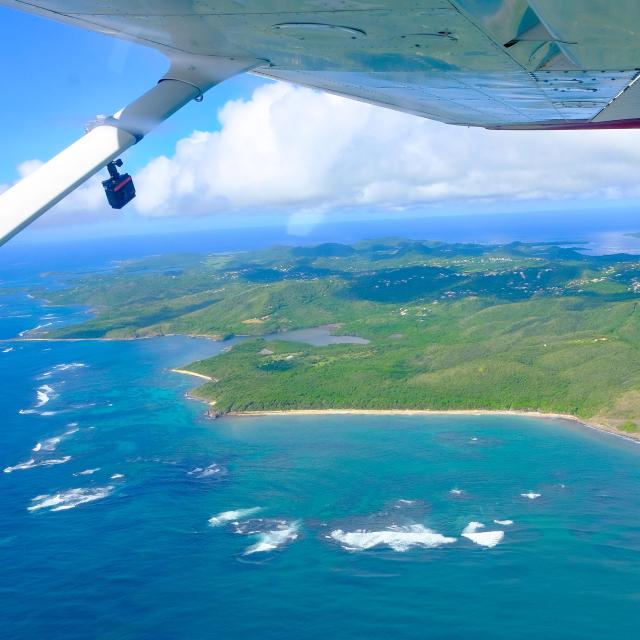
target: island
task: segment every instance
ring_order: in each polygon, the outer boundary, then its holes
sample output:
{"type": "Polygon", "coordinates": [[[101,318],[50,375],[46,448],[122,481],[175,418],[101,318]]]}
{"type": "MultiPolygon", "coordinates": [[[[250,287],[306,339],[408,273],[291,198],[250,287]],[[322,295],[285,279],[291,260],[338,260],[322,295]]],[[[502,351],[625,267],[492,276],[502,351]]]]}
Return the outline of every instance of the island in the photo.
{"type": "Polygon", "coordinates": [[[383,238],[351,244],[327,243],[311,246],[279,246],[256,251],[203,255],[186,254],[151,257],[119,263],[109,270],[94,273],[56,274],[56,290],[31,291],[56,305],[84,305],[93,311],[84,323],[45,328],[35,336],[50,339],[127,339],[176,334],[211,337],[220,340],[243,336],[221,355],[181,366],[180,371],[198,375],[204,383],[190,393],[209,404],[212,415],[274,411],[362,410],[509,411],[563,414],[635,436],[640,432],[640,257],[625,254],[592,256],[571,245],[515,242],[501,245],[489,245],[415,241],[399,238],[383,238]],[[318,346],[286,339],[291,331],[326,326],[330,333],[362,339],[318,346]]]}

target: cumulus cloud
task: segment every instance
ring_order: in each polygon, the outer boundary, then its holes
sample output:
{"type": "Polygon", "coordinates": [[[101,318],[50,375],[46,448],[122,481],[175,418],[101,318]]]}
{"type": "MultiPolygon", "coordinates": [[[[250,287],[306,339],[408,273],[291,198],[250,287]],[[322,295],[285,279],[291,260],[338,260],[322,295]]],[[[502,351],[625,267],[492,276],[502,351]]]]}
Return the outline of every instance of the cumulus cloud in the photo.
{"type": "MultiPolygon", "coordinates": [[[[390,208],[457,201],[545,200],[637,197],[640,193],[636,172],[640,161],[640,131],[506,132],[452,126],[283,83],[260,86],[248,100],[229,101],[219,112],[220,130],[212,132],[196,131],[178,143],[172,156],[158,156],[135,174],[138,196],[131,205],[143,216],[202,215],[241,210],[320,212],[324,215],[345,207],[390,208]]],[[[58,206],[64,212],[105,211],[104,198],[97,177],[58,206]]]]}
{"type": "Polygon", "coordinates": [[[26,177],[39,168],[44,163],[40,160],[35,159],[25,161],[18,165],[17,169],[19,177],[22,178],[26,177]]]}
{"type": "Polygon", "coordinates": [[[139,196],[135,204],[142,215],[204,214],[222,210],[265,207],[327,209],[364,205],[390,207],[458,200],[620,198],[638,195],[637,167],[640,160],[640,133],[627,131],[519,132],[494,131],[445,125],[405,114],[285,84],[269,84],[256,90],[250,100],[228,102],[220,112],[221,130],[216,132],[196,132],[179,142],[173,156],[156,158],[137,174],[139,196]]]}

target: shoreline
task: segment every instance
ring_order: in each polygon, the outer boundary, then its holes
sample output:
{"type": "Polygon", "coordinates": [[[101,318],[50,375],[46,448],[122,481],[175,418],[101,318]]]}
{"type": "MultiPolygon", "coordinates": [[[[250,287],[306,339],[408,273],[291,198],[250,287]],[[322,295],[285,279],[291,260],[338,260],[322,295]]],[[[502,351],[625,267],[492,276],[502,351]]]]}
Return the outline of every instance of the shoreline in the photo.
{"type": "MultiPolygon", "coordinates": [[[[235,417],[241,418],[281,416],[346,415],[376,415],[419,416],[449,416],[453,415],[470,416],[492,416],[499,415],[547,419],[560,421],[565,420],[602,433],[606,433],[634,443],[640,443],[640,433],[625,433],[612,426],[597,422],[582,419],[572,414],[567,414],[551,412],[516,410],[456,409],[447,410],[427,409],[313,409],[263,410],[247,411],[211,412],[211,407],[216,406],[216,401],[209,401],[187,394],[188,398],[206,404],[209,408],[207,415],[212,418],[235,417]]],[[[218,382],[217,379],[185,369],[171,369],[172,372],[195,377],[211,382],[218,382]]]]}
{"type": "Polygon", "coordinates": [[[218,381],[214,378],[203,374],[184,369],[176,368],[171,368],[171,372],[195,377],[211,382],[218,381]]]}
{"type": "Polygon", "coordinates": [[[143,336],[127,337],[75,337],[64,338],[48,337],[26,337],[0,338],[0,343],[33,342],[70,342],[101,341],[108,342],[148,340],[167,337],[180,337],[204,339],[210,340],[216,342],[224,342],[225,338],[213,335],[185,334],[172,334],[163,334],[143,336]]]}
{"type": "Polygon", "coordinates": [[[604,424],[585,420],[571,414],[565,414],[551,412],[547,413],[538,411],[512,410],[457,409],[447,410],[412,409],[355,409],[305,409],[229,412],[219,416],[237,417],[241,418],[277,416],[330,415],[376,415],[421,416],[449,416],[453,415],[472,416],[491,416],[500,415],[570,421],[589,429],[621,438],[636,443],[640,443],[640,433],[635,434],[622,432],[613,427],[604,424]]]}

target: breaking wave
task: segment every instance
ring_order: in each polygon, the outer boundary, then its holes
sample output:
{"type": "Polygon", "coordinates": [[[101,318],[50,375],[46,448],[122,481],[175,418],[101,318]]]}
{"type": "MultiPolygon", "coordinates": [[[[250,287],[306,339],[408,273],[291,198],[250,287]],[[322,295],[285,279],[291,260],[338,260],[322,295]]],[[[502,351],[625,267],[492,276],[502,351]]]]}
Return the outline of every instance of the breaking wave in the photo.
{"type": "Polygon", "coordinates": [[[36,392],[37,400],[36,408],[42,407],[44,405],[49,402],[54,393],[54,389],[50,386],[45,384],[39,387],[36,392]]]}
{"type": "Polygon", "coordinates": [[[20,470],[24,470],[44,466],[50,466],[67,463],[72,457],[67,455],[56,459],[47,459],[37,460],[32,458],[27,461],[11,466],[5,468],[3,473],[11,473],[20,470]]]}
{"type": "Polygon", "coordinates": [[[348,532],[338,529],[331,532],[330,537],[341,544],[344,549],[351,551],[360,551],[378,547],[387,547],[398,552],[404,552],[413,547],[432,548],[455,542],[456,538],[446,536],[428,529],[419,523],[405,526],[391,526],[384,530],[378,531],[357,530],[348,532]]]}
{"type": "Polygon", "coordinates": [[[509,526],[514,524],[513,520],[508,519],[502,520],[494,519],[494,523],[504,526],[509,526]]]}
{"type": "Polygon", "coordinates": [[[78,423],[72,422],[67,425],[66,431],[59,435],[48,438],[40,442],[37,442],[32,451],[36,452],[43,451],[54,451],[59,443],[64,439],[75,433],[79,430],[78,423]]]}
{"type": "Polygon", "coordinates": [[[80,476],[91,475],[100,470],[100,467],[96,468],[91,468],[80,471],[73,474],[75,476],[80,476]]]}
{"type": "Polygon", "coordinates": [[[262,553],[275,550],[280,547],[297,539],[298,538],[299,522],[283,522],[279,528],[263,532],[258,535],[258,541],[246,549],[242,555],[250,555],[256,553],[262,553]]]}
{"type": "Polygon", "coordinates": [[[530,492],[519,494],[523,497],[533,500],[538,498],[541,497],[541,494],[530,491],[530,492]]]}
{"type": "Polygon", "coordinates": [[[36,463],[34,458],[32,458],[27,461],[11,466],[4,468],[3,473],[11,473],[15,471],[29,469],[35,467],[36,463]]]}
{"type": "Polygon", "coordinates": [[[479,545],[487,547],[494,547],[504,538],[504,531],[483,531],[479,532],[478,530],[485,527],[484,523],[476,522],[470,522],[463,531],[461,535],[466,538],[479,545]]]}
{"type": "Polygon", "coordinates": [[[197,467],[187,472],[187,475],[197,478],[222,477],[227,474],[227,469],[224,467],[216,463],[212,463],[205,467],[197,467]]]}
{"type": "Polygon", "coordinates": [[[72,369],[85,368],[89,366],[85,363],[79,362],[73,362],[71,363],[64,363],[56,365],[51,369],[54,371],[64,371],[72,369]]]}
{"type": "Polygon", "coordinates": [[[27,329],[20,332],[18,334],[19,337],[23,337],[33,332],[37,331],[53,324],[52,322],[46,322],[48,323],[43,323],[36,326],[30,329],[27,329]]]}
{"type": "Polygon", "coordinates": [[[49,378],[54,375],[61,372],[88,367],[88,365],[84,363],[80,362],[73,362],[71,363],[63,363],[55,365],[50,369],[41,374],[39,378],[49,378]]]}
{"type": "Polygon", "coordinates": [[[257,541],[252,545],[246,548],[242,555],[251,555],[257,553],[263,553],[275,550],[297,539],[299,534],[300,525],[300,521],[290,521],[282,519],[263,519],[259,518],[241,522],[233,522],[235,534],[256,537],[257,541]]]}
{"type": "Polygon", "coordinates": [[[53,512],[71,509],[79,505],[105,498],[112,493],[114,487],[111,485],[103,487],[87,488],[76,488],[53,494],[45,494],[37,496],[31,500],[32,504],[27,509],[32,512],[42,509],[48,509],[53,512]]]}
{"type": "Polygon", "coordinates": [[[261,510],[261,507],[255,507],[251,508],[247,508],[222,512],[210,518],[208,522],[211,527],[218,527],[228,523],[237,521],[257,513],[261,510]]]}

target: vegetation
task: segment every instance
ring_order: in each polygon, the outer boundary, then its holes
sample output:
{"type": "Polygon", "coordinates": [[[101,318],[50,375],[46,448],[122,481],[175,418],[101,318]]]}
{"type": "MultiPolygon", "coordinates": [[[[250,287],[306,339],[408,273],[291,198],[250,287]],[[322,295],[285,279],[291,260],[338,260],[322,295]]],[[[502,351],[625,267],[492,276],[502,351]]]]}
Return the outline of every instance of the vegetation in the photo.
{"type": "Polygon", "coordinates": [[[221,412],[302,408],[468,408],[537,410],[572,414],[605,422],[629,432],[639,429],[640,421],[640,262],[633,255],[590,256],[551,244],[513,244],[496,246],[415,242],[396,239],[384,239],[351,245],[325,244],[314,247],[277,247],[263,251],[223,255],[158,257],[120,265],[111,272],[62,278],[66,286],[46,296],[56,303],[89,305],[96,315],[84,323],[51,330],[50,337],[136,337],[174,333],[223,337],[234,335],[252,336],[220,356],[188,365],[189,369],[216,378],[194,392],[221,412]],[[369,344],[336,344],[320,347],[260,338],[274,332],[319,326],[339,322],[339,332],[369,338],[369,344]]]}

